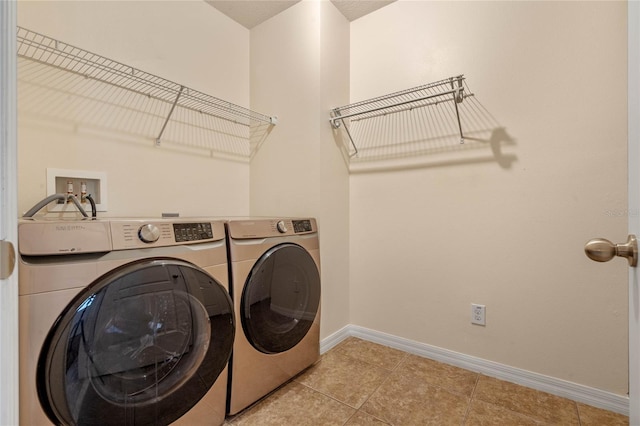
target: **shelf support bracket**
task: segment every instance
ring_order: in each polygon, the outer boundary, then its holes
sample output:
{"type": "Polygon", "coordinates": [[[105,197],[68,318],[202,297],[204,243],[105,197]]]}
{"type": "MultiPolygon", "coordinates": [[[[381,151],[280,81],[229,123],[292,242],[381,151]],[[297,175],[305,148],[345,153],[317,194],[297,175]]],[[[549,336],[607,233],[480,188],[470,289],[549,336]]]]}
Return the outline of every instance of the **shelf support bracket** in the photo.
{"type": "Polygon", "coordinates": [[[177,103],[185,87],[184,86],[180,86],[180,88],[173,103],[169,112],[166,118],[158,136],[155,142],[156,146],[160,146],[161,142],[161,138],[171,117],[173,113],[177,103]]]}
{"type": "Polygon", "coordinates": [[[357,155],[358,151],[348,127],[344,122],[344,118],[340,116],[340,114],[338,111],[334,110],[335,117],[331,118],[330,121],[333,127],[337,130],[341,124],[344,128],[349,138],[351,144],[354,149],[354,153],[349,155],[349,157],[353,157],[357,155]]]}
{"type": "Polygon", "coordinates": [[[462,102],[463,97],[462,75],[456,78],[458,86],[455,88],[454,79],[451,80],[451,86],[453,90],[453,97],[455,109],[458,125],[460,136],[460,144],[464,144],[465,141],[461,125],[460,114],[459,115],[458,103],[462,102]]]}

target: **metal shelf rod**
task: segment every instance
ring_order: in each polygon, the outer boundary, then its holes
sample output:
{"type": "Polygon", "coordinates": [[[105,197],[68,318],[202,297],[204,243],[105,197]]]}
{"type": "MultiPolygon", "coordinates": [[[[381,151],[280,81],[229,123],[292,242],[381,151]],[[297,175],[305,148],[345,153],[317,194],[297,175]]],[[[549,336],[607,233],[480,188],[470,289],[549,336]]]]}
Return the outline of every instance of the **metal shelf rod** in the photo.
{"type": "Polygon", "coordinates": [[[375,108],[370,109],[365,111],[342,115],[330,119],[335,128],[336,127],[340,126],[335,124],[337,120],[343,120],[346,118],[372,113],[383,110],[387,109],[391,110],[387,113],[392,113],[397,112],[390,109],[397,107],[421,101],[451,94],[454,94],[454,101],[459,102],[456,98],[458,93],[463,91],[465,88],[460,88],[448,91],[430,95],[425,96],[396,103],[392,105],[383,106],[375,108]]]}
{"type": "MultiPolygon", "coordinates": [[[[463,97],[463,87],[461,87],[461,81],[459,81],[459,88],[454,90],[453,98],[455,109],[458,126],[460,135],[460,143],[463,144],[464,142],[464,137],[461,124],[460,116],[459,112],[458,103],[462,101],[463,97]]],[[[454,88],[454,83],[452,79],[451,84],[452,88],[454,88]]]]}
{"type": "Polygon", "coordinates": [[[156,139],[156,145],[159,146],[161,142],[161,138],[172,115],[174,111],[176,105],[184,89],[184,85],[183,87],[182,85],[173,103],[169,112],[168,113],[163,125],[157,138],[156,139]]]}
{"type": "MultiPolygon", "coordinates": [[[[429,106],[435,106],[441,103],[456,101],[452,98],[445,98],[447,99],[438,100],[418,105],[412,105],[406,106],[402,108],[393,108],[392,113],[398,113],[406,111],[410,111],[417,108],[423,108],[429,106]]],[[[385,112],[383,111],[376,114],[369,114],[365,117],[359,117],[351,118],[350,122],[355,122],[372,118],[384,116],[390,114],[390,112],[385,112]]],[[[474,95],[472,94],[466,94],[461,97],[464,99],[474,95]]],[[[340,118],[339,116],[335,118],[340,118]]]]}

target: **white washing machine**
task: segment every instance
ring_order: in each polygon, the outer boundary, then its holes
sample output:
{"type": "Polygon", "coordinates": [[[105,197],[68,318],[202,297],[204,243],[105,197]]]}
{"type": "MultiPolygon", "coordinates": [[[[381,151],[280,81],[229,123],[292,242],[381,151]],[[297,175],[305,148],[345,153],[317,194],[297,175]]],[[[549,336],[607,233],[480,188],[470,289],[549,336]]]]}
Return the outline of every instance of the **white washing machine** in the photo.
{"type": "Polygon", "coordinates": [[[228,293],[228,267],[224,222],[190,218],[186,219],[118,220],[21,220],[18,230],[19,253],[20,365],[20,422],[24,425],[62,424],[67,425],[201,424],[218,425],[223,424],[226,407],[227,365],[231,354],[235,331],[232,302],[228,293]]]}
{"type": "Polygon", "coordinates": [[[319,335],[321,290],[318,228],[314,218],[284,219],[228,220],[227,233],[231,271],[231,289],[237,328],[233,354],[230,364],[230,386],[228,394],[228,414],[235,414],[255,402],[311,365],[319,358],[319,335]]]}

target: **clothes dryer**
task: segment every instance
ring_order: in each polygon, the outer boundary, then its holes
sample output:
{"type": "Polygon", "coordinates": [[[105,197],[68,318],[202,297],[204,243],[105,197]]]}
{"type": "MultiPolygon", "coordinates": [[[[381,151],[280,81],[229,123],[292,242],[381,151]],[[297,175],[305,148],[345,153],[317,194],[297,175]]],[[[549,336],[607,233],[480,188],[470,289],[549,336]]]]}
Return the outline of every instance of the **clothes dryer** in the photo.
{"type": "Polygon", "coordinates": [[[235,414],[264,396],[314,363],[319,357],[319,334],[321,289],[318,227],[314,218],[282,219],[231,220],[227,221],[227,232],[231,273],[231,289],[237,329],[230,369],[230,386],[228,394],[228,414],[235,414]]]}
{"type": "Polygon", "coordinates": [[[228,290],[228,269],[224,222],[201,219],[121,220],[22,220],[18,226],[19,260],[20,356],[20,423],[26,425],[61,424],[67,425],[86,424],[114,425],[157,424],[220,425],[225,421],[227,370],[235,332],[233,309],[228,290]]]}

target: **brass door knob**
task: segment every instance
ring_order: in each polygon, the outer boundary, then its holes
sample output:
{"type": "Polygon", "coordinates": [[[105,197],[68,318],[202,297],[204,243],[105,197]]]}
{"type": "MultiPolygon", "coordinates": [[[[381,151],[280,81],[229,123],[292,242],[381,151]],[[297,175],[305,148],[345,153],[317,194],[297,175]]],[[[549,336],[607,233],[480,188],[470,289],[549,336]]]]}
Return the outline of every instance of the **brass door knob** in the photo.
{"type": "Polygon", "coordinates": [[[626,243],[620,244],[615,244],[606,239],[600,238],[593,239],[587,242],[585,246],[585,252],[588,257],[594,261],[603,262],[609,261],[616,256],[625,257],[628,259],[629,265],[633,267],[637,266],[638,260],[638,245],[635,235],[629,235],[626,243]]]}

